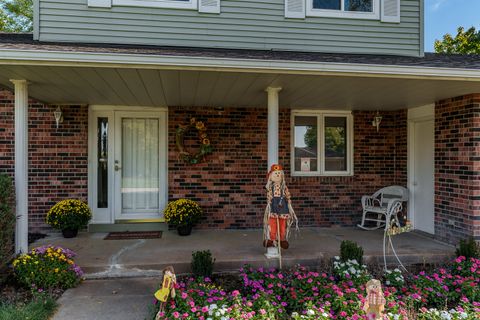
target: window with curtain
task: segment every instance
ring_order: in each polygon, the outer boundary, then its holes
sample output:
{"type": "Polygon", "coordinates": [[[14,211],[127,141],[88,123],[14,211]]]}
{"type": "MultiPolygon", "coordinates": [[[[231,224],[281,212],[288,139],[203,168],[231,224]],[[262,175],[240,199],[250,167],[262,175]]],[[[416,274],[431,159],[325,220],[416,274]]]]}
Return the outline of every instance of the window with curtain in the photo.
{"type": "Polygon", "coordinates": [[[134,213],[157,212],[159,207],[159,119],[137,118],[122,118],[122,186],[121,190],[122,198],[122,211],[125,213],[134,213]]]}

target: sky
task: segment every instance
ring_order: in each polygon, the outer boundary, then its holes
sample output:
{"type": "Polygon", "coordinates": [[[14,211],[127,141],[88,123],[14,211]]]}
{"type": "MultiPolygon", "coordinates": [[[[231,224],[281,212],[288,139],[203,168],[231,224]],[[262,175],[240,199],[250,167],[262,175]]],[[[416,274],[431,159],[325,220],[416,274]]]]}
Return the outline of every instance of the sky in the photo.
{"type": "Polygon", "coordinates": [[[436,39],[442,39],[443,35],[447,33],[455,35],[458,27],[463,26],[467,29],[472,26],[476,27],[478,31],[480,27],[480,0],[425,0],[425,52],[433,52],[434,50],[433,46],[436,39]]]}

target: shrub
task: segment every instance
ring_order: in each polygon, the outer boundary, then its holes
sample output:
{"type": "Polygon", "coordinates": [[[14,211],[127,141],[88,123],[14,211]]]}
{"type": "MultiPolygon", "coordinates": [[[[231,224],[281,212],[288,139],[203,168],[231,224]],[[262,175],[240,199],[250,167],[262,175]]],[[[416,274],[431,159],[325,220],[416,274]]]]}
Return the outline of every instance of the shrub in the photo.
{"type": "Polygon", "coordinates": [[[348,260],[344,263],[338,256],[334,258],[334,263],[333,271],[336,277],[341,281],[351,281],[356,284],[365,284],[371,277],[367,269],[366,265],[361,265],[355,260],[348,260]]]}
{"type": "Polygon", "coordinates": [[[4,269],[11,258],[14,250],[13,245],[13,239],[15,224],[15,215],[12,208],[13,200],[13,188],[11,178],[4,174],[0,174],[0,247],[0,271],[4,269]]]}
{"type": "Polygon", "coordinates": [[[329,303],[322,307],[318,307],[316,306],[311,302],[309,302],[304,305],[303,309],[304,309],[302,313],[300,314],[297,312],[293,312],[291,318],[291,319],[296,320],[323,320],[332,319],[330,312],[329,305],[329,303]]]}
{"type": "Polygon", "coordinates": [[[35,290],[46,290],[59,288],[64,289],[75,287],[80,281],[83,274],[81,268],[74,263],[73,258],[75,254],[72,250],[50,245],[34,248],[27,254],[20,255],[13,263],[14,272],[19,282],[25,286],[35,290]]]}
{"type": "Polygon", "coordinates": [[[191,225],[195,224],[200,218],[202,214],[202,210],[198,204],[194,201],[186,199],[178,199],[180,200],[173,201],[168,204],[164,211],[164,216],[167,223],[174,226],[191,225]]]}
{"type": "Polygon", "coordinates": [[[464,240],[460,240],[458,248],[456,250],[456,256],[458,257],[462,256],[466,258],[467,260],[471,258],[480,258],[480,247],[476,242],[473,237],[469,237],[471,238],[464,240]]]}
{"type": "Polygon", "coordinates": [[[63,200],[54,205],[47,213],[46,222],[54,228],[62,230],[67,229],[78,229],[86,227],[87,223],[91,219],[92,215],[91,211],[87,204],[79,200],[71,199],[66,199],[68,200],[63,200]]]}
{"type": "Polygon", "coordinates": [[[192,259],[191,266],[193,275],[197,277],[211,277],[213,272],[213,267],[215,260],[212,256],[211,252],[208,250],[204,251],[197,251],[192,253],[192,259]]]}
{"type": "Polygon", "coordinates": [[[355,242],[347,240],[343,240],[341,244],[340,251],[340,258],[342,262],[346,262],[349,260],[353,260],[357,261],[360,265],[363,263],[363,255],[364,253],[362,247],[360,246],[355,242]]]}
{"type": "Polygon", "coordinates": [[[395,288],[400,288],[405,285],[405,280],[400,269],[397,268],[393,270],[386,270],[384,276],[385,280],[385,284],[388,286],[397,287],[395,288]]]}

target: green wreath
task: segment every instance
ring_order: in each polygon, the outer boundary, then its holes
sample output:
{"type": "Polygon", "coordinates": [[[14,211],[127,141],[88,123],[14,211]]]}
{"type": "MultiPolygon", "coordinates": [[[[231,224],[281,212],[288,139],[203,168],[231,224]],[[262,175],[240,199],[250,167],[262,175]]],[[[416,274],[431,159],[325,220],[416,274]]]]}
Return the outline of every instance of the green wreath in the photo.
{"type": "Polygon", "coordinates": [[[186,162],[191,164],[195,164],[199,163],[203,161],[205,155],[212,153],[212,147],[208,138],[206,131],[207,129],[202,121],[198,121],[194,118],[190,118],[190,125],[179,125],[176,131],[176,146],[179,153],[179,158],[186,162]],[[187,132],[192,129],[196,129],[198,132],[198,137],[201,145],[197,153],[191,153],[186,150],[184,144],[184,137],[187,132]]]}

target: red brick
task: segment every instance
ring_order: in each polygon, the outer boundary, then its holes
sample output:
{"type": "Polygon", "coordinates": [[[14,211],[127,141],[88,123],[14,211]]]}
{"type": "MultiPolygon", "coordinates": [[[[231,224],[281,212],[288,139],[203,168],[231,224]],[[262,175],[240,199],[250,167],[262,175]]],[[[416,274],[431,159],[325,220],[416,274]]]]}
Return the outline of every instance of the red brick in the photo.
{"type": "Polygon", "coordinates": [[[435,233],[439,239],[454,243],[469,236],[473,236],[480,241],[480,229],[475,222],[480,220],[479,196],[480,186],[480,141],[479,137],[480,111],[480,94],[473,94],[437,101],[435,108],[435,233]],[[449,224],[449,220],[454,222],[454,226],[449,224]]]}

